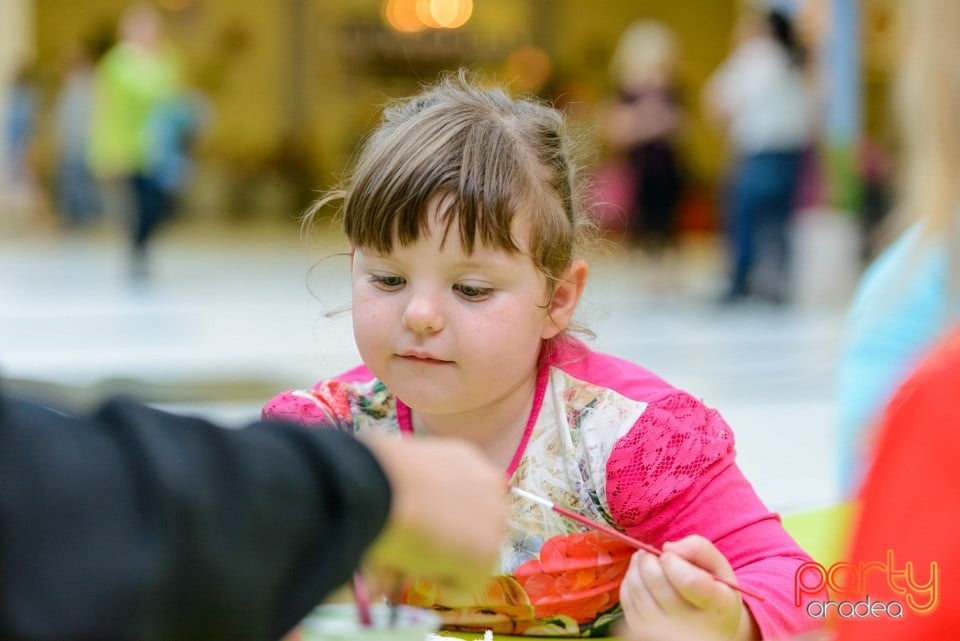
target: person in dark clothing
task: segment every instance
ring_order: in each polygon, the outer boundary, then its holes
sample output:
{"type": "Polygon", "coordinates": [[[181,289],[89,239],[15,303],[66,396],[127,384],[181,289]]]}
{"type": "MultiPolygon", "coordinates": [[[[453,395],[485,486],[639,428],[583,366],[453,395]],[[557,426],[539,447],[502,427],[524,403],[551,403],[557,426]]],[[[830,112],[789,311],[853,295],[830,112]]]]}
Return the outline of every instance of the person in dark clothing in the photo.
{"type": "Polygon", "coordinates": [[[683,192],[683,173],[676,140],[683,118],[676,77],[678,50],[675,36],[669,28],[659,22],[644,20],[632,24],[622,34],[611,63],[611,70],[618,94],[615,103],[609,107],[603,126],[606,141],[624,157],[632,173],[634,198],[628,210],[627,231],[632,244],[657,253],[673,243],[676,235],[678,209],[683,192]]]}
{"type": "Polygon", "coordinates": [[[365,556],[380,571],[429,573],[467,589],[483,582],[497,555],[505,517],[502,476],[466,444],[434,440],[424,443],[393,439],[357,439],[337,430],[306,430],[281,424],[255,424],[240,430],[224,430],[203,420],[172,415],[123,399],[108,401],[92,416],[77,418],[40,405],[0,395],[0,638],[12,640],[251,640],[274,641],[290,629],[332,589],[344,583],[365,556]]]}

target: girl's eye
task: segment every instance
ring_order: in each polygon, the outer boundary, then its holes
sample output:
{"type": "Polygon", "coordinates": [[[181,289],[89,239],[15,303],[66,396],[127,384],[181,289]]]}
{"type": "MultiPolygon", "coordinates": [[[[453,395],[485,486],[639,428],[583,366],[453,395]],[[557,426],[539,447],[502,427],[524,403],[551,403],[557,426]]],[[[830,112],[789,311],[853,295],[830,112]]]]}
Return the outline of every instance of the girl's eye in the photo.
{"type": "Polygon", "coordinates": [[[370,281],[380,288],[386,290],[393,290],[398,288],[405,283],[405,279],[399,276],[391,275],[370,275],[370,281]]]}
{"type": "Polygon", "coordinates": [[[494,290],[488,287],[481,287],[462,284],[457,284],[453,288],[458,291],[462,297],[468,300],[482,300],[488,298],[494,290]]]}

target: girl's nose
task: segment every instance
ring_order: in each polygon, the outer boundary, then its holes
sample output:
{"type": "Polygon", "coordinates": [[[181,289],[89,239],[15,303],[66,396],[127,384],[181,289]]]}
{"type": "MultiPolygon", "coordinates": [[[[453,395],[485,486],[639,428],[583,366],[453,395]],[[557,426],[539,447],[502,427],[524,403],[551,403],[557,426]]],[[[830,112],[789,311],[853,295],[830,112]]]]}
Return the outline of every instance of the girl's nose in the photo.
{"type": "Polygon", "coordinates": [[[405,328],[417,333],[435,333],[444,328],[444,321],[440,306],[431,294],[422,293],[413,295],[406,306],[402,318],[402,323],[405,328]]]}

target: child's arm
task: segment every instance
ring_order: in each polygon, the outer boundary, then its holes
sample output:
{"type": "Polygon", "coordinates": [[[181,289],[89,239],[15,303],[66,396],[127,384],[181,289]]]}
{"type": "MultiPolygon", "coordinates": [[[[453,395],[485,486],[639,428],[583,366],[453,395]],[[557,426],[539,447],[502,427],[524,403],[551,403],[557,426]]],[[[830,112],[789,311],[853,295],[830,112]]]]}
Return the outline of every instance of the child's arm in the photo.
{"type": "Polygon", "coordinates": [[[279,394],[270,400],[263,408],[261,414],[262,420],[291,422],[310,427],[337,427],[352,433],[353,420],[344,384],[335,379],[319,382],[312,390],[292,390],[279,394]]]}
{"type": "Polygon", "coordinates": [[[745,603],[764,638],[779,638],[818,628],[821,622],[808,617],[803,606],[794,605],[794,580],[798,567],[811,559],[782,528],[778,517],[765,507],[735,463],[732,432],[720,416],[686,393],[676,393],[651,404],[632,430],[619,441],[607,464],[607,498],[614,521],[632,536],[656,545],[698,534],[712,543],[733,570],[738,584],[766,597],[763,603],[745,596],[745,603]]]}
{"type": "Polygon", "coordinates": [[[364,365],[360,365],[331,379],[322,380],[308,390],[290,390],[277,395],[265,404],[261,413],[263,420],[291,422],[310,427],[336,427],[348,432],[353,432],[353,418],[347,388],[351,383],[369,381],[374,377],[364,365]]]}
{"type": "Polygon", "coordinates": [[[712,542],[733,568],[738,584],[765,597],[762,603],[747,596],[745,602],[765,638],[775,638],[792,635],[822,627],[822,622],[807,615],[805,606],[810,599],[808,595],[799,607],[795,602],[795,577],[799,567],[811,559],[793,540],[780,524],[779,517],[767,510],[738,467],[731,461],[718,463],[722,469],[706,483],[702,490],[689,492],[677,498],[675,504],[685,504],[656,539],[663,541],[675,541],[697,533],[712,542]]]}

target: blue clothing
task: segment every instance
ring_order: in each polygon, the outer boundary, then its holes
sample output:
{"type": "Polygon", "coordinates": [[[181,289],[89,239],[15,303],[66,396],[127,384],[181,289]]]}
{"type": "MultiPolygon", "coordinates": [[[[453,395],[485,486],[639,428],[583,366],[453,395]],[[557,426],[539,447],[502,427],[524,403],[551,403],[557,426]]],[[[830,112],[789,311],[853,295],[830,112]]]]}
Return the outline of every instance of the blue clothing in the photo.
{"type": "Polygon", "coordinates": [[[9,95],[9,103],[7,109],[4,135],[6,151],[9,155],[11,176],[15,180],[22,180],[27,174],[27,154],[35,132],[39,99],[37,90],[29,84],[22,83],[13,86],[9,95]]]}
{"type": "Polygon", "coordinates": [[[101,196],[99,187],[89,167],[85,156],[63,156],[60,161],[57,173],[57,190],[58,202],[63,222],[67,225],[82,225],[92,222],[100,216],[101,210],[101,196]]]}
{"type": "Polygon", "coordinates": [[[920,226],[914,226],[879,256],[862,277],[849,314],[837,376],[838,408],[838,439],[841,489],[848,494],[856,490],[863,474],[865,431],[878,419],[889,398],[918,363],[925,352],[948,327],[948,254],[945,242],[923,238],[920,226]]]}
{"type": "Polygon", "coordinates": [[[745,295],[752,289],[750,279],[759,254],[766,248],[772,259],[777,280],[771,291],[764,292],[780,300],[786,297],[789,257],[788,225],[796,194],[803,154],[801,149],[748,154],[743,157],[732,180],[730,191],[728,230],[733,256],[729,296],[733,298],[745,295]]]}
{"type": "Polygon", "coordinates": [[[199,98],[190,96],[176,96],[160,102],[152,111],[147,123],[146,173],[166,192],[176,194],[185,188],[193,171],[192,147],[195,138],[204,118],[205,105],[199,98]]]}
{"type": "Polygon", "coordinates": [[[94,104],[94,87],[92,70],[75,70],[68,76],[58,97],[56,118],[59,147],[59,159],[56,185],[60,211],[64,223],[68,225],[86,224],[99,217],[101,211],[100,190],[88,162],[87,155],[94,104]]]}
{"type": "Polygon", "coordinates": [[[85,161],[89,146],[90,130],[93,115],[95,86],[92,71],[78,71],[71,72],[65,81],[57,100],[56,115],[57,131],[61,156],[85,161]]]}

